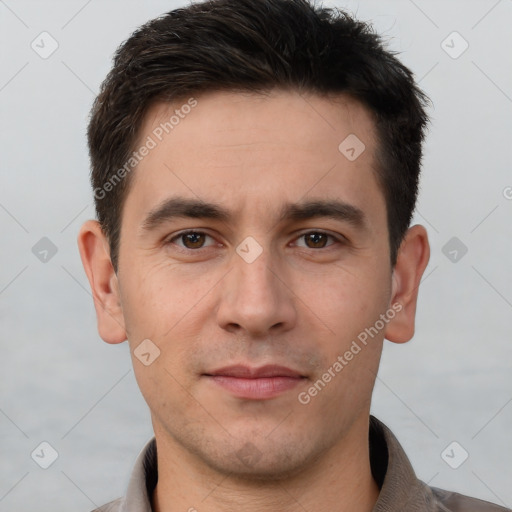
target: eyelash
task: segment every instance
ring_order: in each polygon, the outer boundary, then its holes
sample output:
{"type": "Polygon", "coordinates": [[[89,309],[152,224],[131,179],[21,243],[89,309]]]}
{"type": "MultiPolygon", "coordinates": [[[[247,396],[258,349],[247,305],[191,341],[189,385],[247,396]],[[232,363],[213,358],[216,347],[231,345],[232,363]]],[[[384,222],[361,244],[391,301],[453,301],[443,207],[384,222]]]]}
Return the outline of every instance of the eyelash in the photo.
{"type": "MultiPolygon", "coordinates": [[[[347,242],[345,238],[340,236],[339,238],[329,233],[322,230],[310,230],[300,234],[296,239],[299,239],[309,234],[319,234],[324,235],[333,239],[336,243],[343,244],[347,242]]],[[[186,230],[174,236],[166,241],[165,245],[173,244],[175,240],[180,239],[185,236],[189,234],[193,234],[206,235],[207,237],[214,238],[207,233],[203,231],[197,230],[186,230]]],[[[199,252],[205,249],[208,249],[208,247],[201,247],[197,249],[192,249],[184,247],[177,246],[180,251],[187,252],[199,252]]],[[[319,251],[323,249],[324,250],[336,244],[331,244],[324,247],[315,249],[313,248],[303,247],[303,249],[309,249],[313,251],[319,251]]]]}

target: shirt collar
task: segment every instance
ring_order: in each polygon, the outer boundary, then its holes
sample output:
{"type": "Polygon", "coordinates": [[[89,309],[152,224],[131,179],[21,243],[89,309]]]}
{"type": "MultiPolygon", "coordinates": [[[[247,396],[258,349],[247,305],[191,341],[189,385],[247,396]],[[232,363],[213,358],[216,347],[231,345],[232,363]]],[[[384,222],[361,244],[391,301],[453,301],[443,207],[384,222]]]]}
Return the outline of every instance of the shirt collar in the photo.
{"type": "Polygon", "coordinates": [[[376,418],[370,415],[369,439],[370,443],[370,462],[373,476],[380,488],[380,494],[372,512],[396,512],[406,510],[410,512],[434,512],[438,510],[433,493],[429,486],[417,478],[408,458],[397,439],[388,427],[376,418]]]}
{"type": "MultiPolygon", "coordinates": [[[[372,512],[396,512],[404,510],[411,512],[432,512],[436,511],[435,499],[430,487],[418,479],[403,449],[390,429],[374,416],[370,415],[369,432],[370,461],[372,474],[380,489],[380,494],[372,512]]],[[[120,512],[152,512],[150,499],[158,479],[157,468],[156,441],[153,437],[143,449],[137,459],[131,475],[127,491],[121,507],[120,512]]]]}
{"type": "Polygon", "coordinates": [[[131,474],[126,494],[120,508],[120,512],[152,512],[151,503],[151,496],[156,485],[158,477],[157,468],[156,443],[154,436],[145,446],[138,456],[131,474]]]}

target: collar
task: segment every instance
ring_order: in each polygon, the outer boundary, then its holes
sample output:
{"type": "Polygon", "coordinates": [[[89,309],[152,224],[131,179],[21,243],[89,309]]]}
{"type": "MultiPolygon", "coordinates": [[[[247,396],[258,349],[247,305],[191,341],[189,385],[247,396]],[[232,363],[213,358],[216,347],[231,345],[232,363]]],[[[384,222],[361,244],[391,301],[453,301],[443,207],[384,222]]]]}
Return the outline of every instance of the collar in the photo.
{"type": "MultiPolygon", "coordinates": [[[[396,512],[406,510],[410,512],[433,512],[437,511],[434,495],[431,488],[417,478],[411,465],[403,449],[390,429],[374,416],[370,415],[369,420],[369,438],[370,460],[372,474],[380,489],[379,497],[372,512],[396,512]]],[[[126,494],[119,512],[152,512],[150,499],[158,479],[157,468],[156,441],[153,437],[139,454],[132,472],[126,494]]]]}

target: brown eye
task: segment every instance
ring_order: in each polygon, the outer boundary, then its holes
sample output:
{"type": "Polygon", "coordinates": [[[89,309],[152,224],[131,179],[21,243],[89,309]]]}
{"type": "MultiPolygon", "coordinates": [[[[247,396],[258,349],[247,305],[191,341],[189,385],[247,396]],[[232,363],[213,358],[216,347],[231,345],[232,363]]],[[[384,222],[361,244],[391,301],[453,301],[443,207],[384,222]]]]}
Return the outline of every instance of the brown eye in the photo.
{"type": "Polygon", "coordinates": [[[168,241],[168,244],[176,244],[180,248],[193,250],[202,249],[205,245],[206,238],[212,238],[205,233],[198,231],[188,231],[177,235],[168,241]]]}
{"type": "Polygon", "coordinates": [[[182,241],[187,248],[194,249],[201,248],[204,243],[205,235],[201,233],[191,232],[193,233],[187,233],[181,236],[182,241]]]}
{"type": "Polygon", "coordinates": [[[312,231],[307,233],[302,234],[299,238],[299,240],[303,239],[305,242],[305,247],[312,249],[322,249],[332,244],[328,244],[328,238],[335,240],[334,236],[320,231],[312,231]]]}
{"type": "Polygon", "coordinates": [[[326,235],[322,233],[313,233],[304,235],[306,240],[308,244],[309,242],[311,248],[322,248],[326,246],[327,239],[327,235],[326,235]]]}

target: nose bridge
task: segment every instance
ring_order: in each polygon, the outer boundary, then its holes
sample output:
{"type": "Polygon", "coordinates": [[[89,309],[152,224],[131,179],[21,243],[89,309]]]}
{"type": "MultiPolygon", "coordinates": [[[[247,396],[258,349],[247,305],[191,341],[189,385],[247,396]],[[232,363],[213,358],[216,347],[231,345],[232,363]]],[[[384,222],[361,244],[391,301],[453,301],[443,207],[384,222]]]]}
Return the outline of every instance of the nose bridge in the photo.
{"type": "Polygon", "coordinates": [[[240,244],[237,249],[237,256],[233,258],[237,277],[241,285],[244,283],[254,290],[260,292],[269,293],[269,287],[273,287],[275,278],[274,274],[271,270],[272,265],[276,267],[275,255],[272,255],[271,250],[268,245],[265,248],[249,236],[245,241],[240,244]]]}
{"type": "Polygon", "coordinates": [[[280,262],[277,254],[273,254],[268,244],[261,244],[249,236],[237,247],[231,263],[232,271],[227,274],[223,289],[218,319],[224,328],[235,325],[248,331],[264,333],[272,328],[290,326],[293,322],[295,313],[290,292],[283,283],[284,279],[279,277],[280,262]]]}

